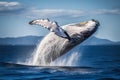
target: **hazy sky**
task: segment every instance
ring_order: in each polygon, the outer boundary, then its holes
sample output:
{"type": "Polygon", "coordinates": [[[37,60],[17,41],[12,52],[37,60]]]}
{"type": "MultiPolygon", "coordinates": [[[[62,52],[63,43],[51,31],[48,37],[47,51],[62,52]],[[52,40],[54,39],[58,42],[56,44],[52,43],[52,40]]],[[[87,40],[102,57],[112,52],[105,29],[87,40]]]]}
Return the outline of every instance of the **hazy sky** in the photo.
{"type": "Polygon", "coordinates": [[[58,22],[59,25],[64,25],[69,23],[85,21],[92,19],[96,19],[101,22],[99,23],[101,24],[96,34],[93,34],[97,37],[107,39],[114,41],[120,41],[120,0],[0,0],[0,37],[16,37],[33,35],[37,36],[41,36],[46,35],[49,31],[43,28],[36,26],[32,26],[28,24],[29,21],[38,18],[50,18],[50,20],[54,21],[54,20],[58,22]]]}

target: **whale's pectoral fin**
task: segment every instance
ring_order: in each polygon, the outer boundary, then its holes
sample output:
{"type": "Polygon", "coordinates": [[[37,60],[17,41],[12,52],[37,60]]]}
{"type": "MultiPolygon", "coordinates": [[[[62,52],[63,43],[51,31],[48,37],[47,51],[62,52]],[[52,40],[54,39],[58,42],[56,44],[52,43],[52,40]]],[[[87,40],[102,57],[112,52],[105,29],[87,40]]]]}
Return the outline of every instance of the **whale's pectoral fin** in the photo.
{"type": "Polygon", "coordinates": [[[50,31],[54,32],[59,31],[59,27],[57,23],[58,22],[53,21],[55,22],[52,22],[48,19],[35,19],[37,20],[33,20],[28,23],[31,25],[38,25],[48,29],[50,31]]]}
{"type": "Polygon", "coordinates": [[[72,39],[66,31],[64,33],[66,34],[67,38],[69,41],[72,40],[72,39]]]}
{"type": "Polygon", "coordinates": [[[69,40],[71,40],[70,36],[68,34],[65,30],[58,26],[60,25],[56,24],[58,23],[54,21],[55,22],[52,22],[48,19],[36,19],[38,20],[33,20],[29,22],[29,24],[34,25],[39,25],[43,27],[48,29],[49,31],[54,32],[57,36],[68,39],[69,40]]]}
{"type": "Polygon", "coordinates": [[[56,27],[55,25],[56,24],[49,21],[51,20],[47,19],[35,19],[37,20],[33,20],[28,23],[31,25],[38,25],[48,29],[52,28],[53,26],[56,27]]]}

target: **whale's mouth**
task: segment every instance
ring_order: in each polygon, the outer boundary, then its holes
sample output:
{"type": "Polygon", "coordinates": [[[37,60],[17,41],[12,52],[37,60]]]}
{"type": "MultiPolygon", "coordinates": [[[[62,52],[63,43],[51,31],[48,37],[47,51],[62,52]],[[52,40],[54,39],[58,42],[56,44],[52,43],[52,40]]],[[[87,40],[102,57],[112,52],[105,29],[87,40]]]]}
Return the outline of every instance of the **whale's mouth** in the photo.
{"type": "Polygon", "coordinates": [[[90,19],[96,23],[96,26],[100,26],[100,24],[98,20],[92,19],[90,19]]]}
{"type": "MultiPolygon", "coordinates": [[[[95,22],[96,26],[100,26],[100,24],[98,20],[92,19],[91,20],[78,23],[79,24],[75,24],[76,26],[83,27],[89,23],[89,21],[94,22],[95,22]]],[[[74,25],[73,24],[73,26],[74,26],[74,25]]]]}

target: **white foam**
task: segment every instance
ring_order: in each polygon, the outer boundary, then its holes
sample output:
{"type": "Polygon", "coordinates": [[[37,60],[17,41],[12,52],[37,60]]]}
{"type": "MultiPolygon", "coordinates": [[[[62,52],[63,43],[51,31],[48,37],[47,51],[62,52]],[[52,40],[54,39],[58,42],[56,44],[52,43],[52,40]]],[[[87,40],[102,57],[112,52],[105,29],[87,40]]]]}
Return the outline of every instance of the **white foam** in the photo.
{"type": "Polygon", "coordinates": [[[77,66],[77,63],[80,58],[80,53],[76,52],[71,52],[73,53],[67,53],[69,54],[62,56],[64,57],[61,57],[58,59],[54,61],[49,64],[51,66],[77,66]]]}

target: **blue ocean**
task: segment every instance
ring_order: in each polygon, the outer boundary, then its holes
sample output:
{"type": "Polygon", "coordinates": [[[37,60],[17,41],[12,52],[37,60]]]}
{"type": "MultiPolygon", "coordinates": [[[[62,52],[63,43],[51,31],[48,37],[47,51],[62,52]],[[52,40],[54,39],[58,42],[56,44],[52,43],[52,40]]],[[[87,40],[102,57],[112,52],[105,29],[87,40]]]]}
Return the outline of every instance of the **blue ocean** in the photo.
{"type": "Polygon", "coordinates": [[[3,46],[5,45],[1,46],[0,47],[0,80],[120,80],[120,46],[118,45],[102,45],[78,46],[75,48],[69,53],[66,53],[68,54],[62,56],[62,58],[57,60],[55,64],[57,65],[47,66],[31,65],[26,63],[26,61],[29,61],[30,55],[33,53],[36,46],[29,45],[27,46],[13,45],[9,45],[3,46]]]}

